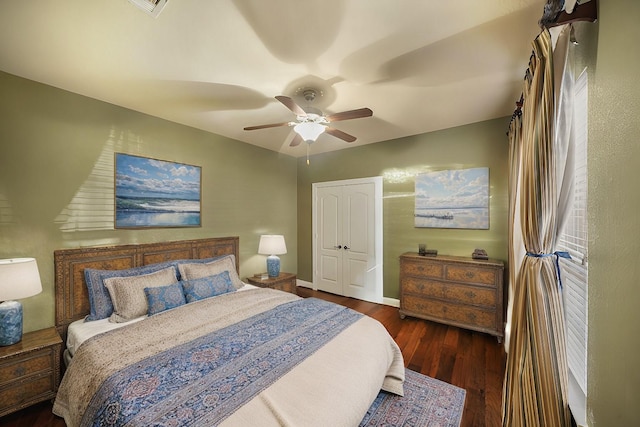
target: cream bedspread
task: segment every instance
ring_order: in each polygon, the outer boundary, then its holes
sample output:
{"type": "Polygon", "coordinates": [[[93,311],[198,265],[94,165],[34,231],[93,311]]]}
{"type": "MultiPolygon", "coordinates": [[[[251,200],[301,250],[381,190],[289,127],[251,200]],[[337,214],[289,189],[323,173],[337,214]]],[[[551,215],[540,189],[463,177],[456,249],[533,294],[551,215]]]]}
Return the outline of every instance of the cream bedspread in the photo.
{"type": "MultiPolygon", "coordinates": [[[[357,426],[381,389],[401,395],[404,376],[404,364],[399,348],[381,324],[374,319],[364,316],[253,398],[223,421],[220,426],[357,426]]],[[[294,295],[268,289],[256,289],[251,291],[231,293],[193,303],[164,312],[128,326],[90,339],[79,347],[62,381],[53,409],[54,413],[64,418],[68,427],[78,427],[94,393],[107,378],[124,367],[237,322],[299,298],[294,295]]]]}

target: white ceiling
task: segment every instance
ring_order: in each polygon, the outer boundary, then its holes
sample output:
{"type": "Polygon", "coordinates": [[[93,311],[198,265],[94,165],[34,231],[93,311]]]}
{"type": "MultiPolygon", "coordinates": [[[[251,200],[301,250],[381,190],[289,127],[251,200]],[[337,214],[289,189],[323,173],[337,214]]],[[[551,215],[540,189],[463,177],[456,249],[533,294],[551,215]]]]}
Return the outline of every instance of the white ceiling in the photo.
{"type": "Polygon", "coordinates": [[[304,107],[304,100],[297,95],[301,88],[315,87],[324,95],[312,105],[327,114],[364,107],[373,109],[373,117],[337,122],[333,126],[359,138],[350,144],[323,133],[309,149],[312,154],[393,139],[510,115],[521,92],[523,78],[545,0],[212,0],[170,0],[157,19],[147,15],[127,0],[0,0],[0,70],[42,83],[300,158],[308,153],[304,144],[294,148],[288,146],[292,131],[288,126],[244,132],[243,127],[294,120],[294,114],[273,97],[279,94],[293,97],[304,107]]]}

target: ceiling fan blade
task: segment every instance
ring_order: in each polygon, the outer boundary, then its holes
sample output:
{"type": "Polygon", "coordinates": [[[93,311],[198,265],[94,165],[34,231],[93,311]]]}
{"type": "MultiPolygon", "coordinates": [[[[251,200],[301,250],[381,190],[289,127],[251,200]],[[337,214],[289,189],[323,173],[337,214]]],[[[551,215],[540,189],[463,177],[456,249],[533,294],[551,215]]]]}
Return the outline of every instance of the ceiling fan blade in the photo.
{"type": "Polygon", "coordinates": [[[295,133],[295,135],[290,144],[291,147],[294,147],[300,145],[301,142],[303,142],[303,140],[301,136],[299,134],[295,133]]]}
{"type": "Polygon", "coordinates": [[[261,125],[245,127],[244,130],[248,131],[251,130],[255,130],[269,128],[285,126],[290,126],[290,122],[285,122],[281,123],[277,123],[261,125]]]}
{"type": "Polygon", "coordinates": [[[326,127],[324,132],[343,140],[347,142],[352,142],[356,140],[357,139],[356,137],[339,130],[335,128],[327,127],[326,127]]]}
{"type": "Polygon", "coordinates": [[[366,117],[369,117],[373,115],[373,111],[368,108],[361,108],[359,109],[351,110],[337,113],[326,116],[325,117],[328,122],[347,120],[366,117]]]}
{"type": "Polygon", "coordinates": [[[297,116],[306,116],[307,114],[305,111],[290,98],[286,96],[276,96],[275,98],[279,101],[289,109],[297,116]]]}

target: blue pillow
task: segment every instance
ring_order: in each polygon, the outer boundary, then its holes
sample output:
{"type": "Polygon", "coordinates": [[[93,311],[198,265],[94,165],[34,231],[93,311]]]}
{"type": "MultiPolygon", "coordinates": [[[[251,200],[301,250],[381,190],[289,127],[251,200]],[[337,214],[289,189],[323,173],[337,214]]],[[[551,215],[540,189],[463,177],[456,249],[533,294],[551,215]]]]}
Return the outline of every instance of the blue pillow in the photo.
{"type": "Polygon", "coordinates": [[[224,271],[215,275],[214,275],[182,282],[183,287],[186,300],[188,303],[199,300],[235,291],[236,290],[231,281],[231,279],[228,271],[224,271]]]}
{"type": "Polygon", "coordinates": [[[147,300],[148,310],[148,316],[186,304],[183,288],[180,282],[178,282],[173,284],[165,286],[146,288],[143,289],[147,300]]]}
{"type": "Polygon", "coordinates": [[[166,262],[154,264],[122,270],[100,270],[88,268],[84,270],[85,280],[88,290],[90,306],[90,314],[86,317],[85,321],[91,321],[98,320],[110,317],[114,310],[112,302],[108,291],[104,283],[105,279],[116,277],[128,277],[153,273],[171,266],[176,267],[176,275],[178,274],[175,260],[166,262]]]}

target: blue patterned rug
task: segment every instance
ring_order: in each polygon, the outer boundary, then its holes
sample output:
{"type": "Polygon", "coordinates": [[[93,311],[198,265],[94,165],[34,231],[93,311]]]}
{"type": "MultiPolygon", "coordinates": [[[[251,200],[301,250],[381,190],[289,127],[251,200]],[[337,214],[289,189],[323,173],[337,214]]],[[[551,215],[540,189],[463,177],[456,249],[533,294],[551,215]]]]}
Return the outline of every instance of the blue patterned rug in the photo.
{"type": "Polygon", "coordinates": [[[436,427],[459,427],[463,411],[466,391],[463,389],[407,369],[404,385],[404,397],[381,391],[368,411],[360,425],[361,427],[406,426],[423,427],[427,426],[436,427]]]}

